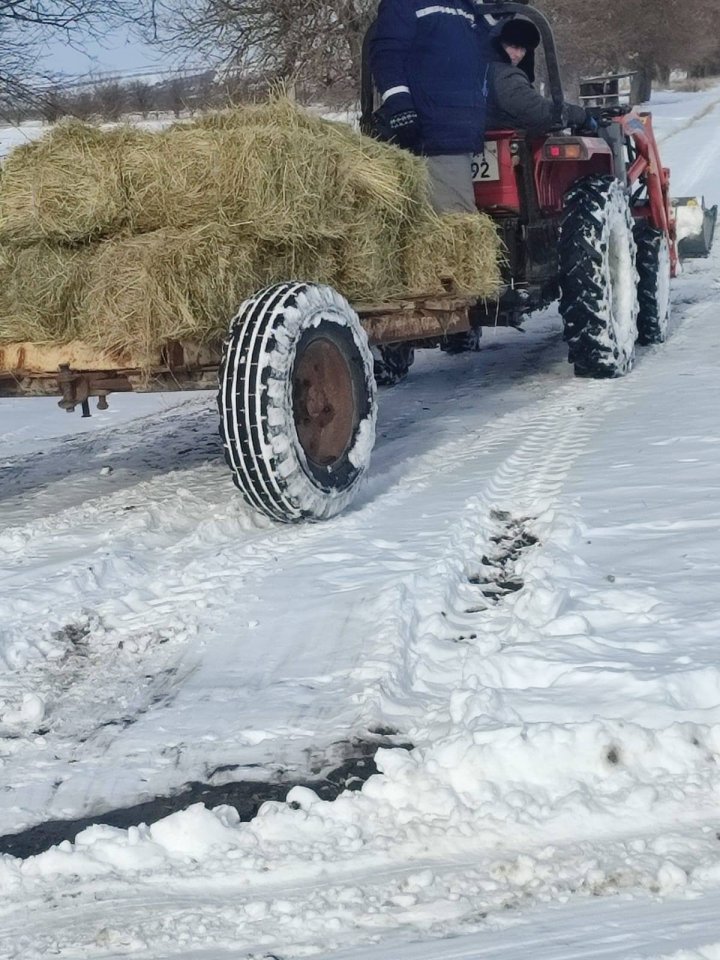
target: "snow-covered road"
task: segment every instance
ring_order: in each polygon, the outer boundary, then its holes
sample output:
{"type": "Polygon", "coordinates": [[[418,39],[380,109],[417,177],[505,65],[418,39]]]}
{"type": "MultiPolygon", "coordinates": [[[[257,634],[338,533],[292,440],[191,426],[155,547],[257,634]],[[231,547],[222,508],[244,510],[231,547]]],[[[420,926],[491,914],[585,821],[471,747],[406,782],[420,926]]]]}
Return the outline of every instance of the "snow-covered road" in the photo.
{"type": "MultiPolygon", "coordinates": [[[[230,808],[193,807],[145,828],[90,827],[75,841],[23,861],[7,856],[0,861],[0,957],[294,957],[318,954],[351,960],[433,960],[437,957],[608,957],[720,957],[720,663],[720,434],[717,428],[720,255],[690,264],[674,285],[674,325],[667,345],[640,350],[636,369],[623,381],[573,380],[554,310],[529,321],[526,333],[488,330],[479,356],[421,355],[407,383],[382,393],[376,453],[364,493],[349,512],[328,524],[277,528],[248,510],[233,490],[217,438],[214,397],[111,397],[111,409],[87,424],[54,412],[52,400],[0,401],[0,835],[53,819],[90,815],[180,789],[187,782],[317,776],[350,754],[353,742],[380,730],[416,749],[378,751],[379,775],[330,804],[301,787],[244,824],[230,808]]],[[[655,115],[677,194],[717,191],[720,155],[718,90],[660,98],[655,115]]]]}

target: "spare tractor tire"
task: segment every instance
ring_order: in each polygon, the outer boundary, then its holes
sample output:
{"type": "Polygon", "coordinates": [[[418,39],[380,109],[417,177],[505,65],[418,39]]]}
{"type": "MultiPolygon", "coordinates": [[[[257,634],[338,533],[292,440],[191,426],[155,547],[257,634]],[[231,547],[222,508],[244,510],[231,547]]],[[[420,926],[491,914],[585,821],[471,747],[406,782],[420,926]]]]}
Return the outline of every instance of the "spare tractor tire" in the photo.
{"type": "Polygon", "coordinates": [[[668,239],[664,232],[643,221],[636,223],[634,232],[637,248],[638,292],[639,310],[637,322],[638,332],[638,342],[642,345],[663,343],[667,338],[670,315],[670,296],[671,262],[670,247],[668,239]]]}
{"type": "Polygon", "coordinates": [[[360,320],[344,298],[329,286],[287,281],[268,287],[243,303],[231,325],[219,371],[218,404],[226,458],[235,482],[249,504],[272,519],[285,522],[327,519],[341,512],[355,496],[370,459],[375,433],[376,408],[372,358],[360,320]]]}
{"type": "Polygon", "coordinates": [[[407,375],[414,361],[414,347],[408,343],[398,343],[373,346],[371,350],[374,364],[374,377],[378,386],[392,386],[402,381],[407,375]]]}
{"type": "Polygon", "coordinates": [[[567,193],[559,241],[560,312],[564,321],[564,337],[568,344],[569,358],[577,375],[600,378],[623,376],[633,367],[634,347],[637,336],[638,297],[637,288],[638,278],[635,265],[636,247],[633,232],[633,221],[627,195],[621,183],[610,176],[589,176],[577,182],[567,193]]]}

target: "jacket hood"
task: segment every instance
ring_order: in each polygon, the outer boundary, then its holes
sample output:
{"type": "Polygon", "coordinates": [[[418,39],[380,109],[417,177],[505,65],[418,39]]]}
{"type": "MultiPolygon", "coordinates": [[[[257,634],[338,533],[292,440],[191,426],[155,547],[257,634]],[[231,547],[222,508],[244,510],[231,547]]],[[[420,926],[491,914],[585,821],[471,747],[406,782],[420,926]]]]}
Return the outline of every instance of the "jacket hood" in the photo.
{"type": "Polygon", "coordinates": [[[540,34],[536,27],[528,20],[515,18],[498,23],[492,32],[492,47],[495,61],[511,64],[512,62],[503,47],[503,43],[510,45],[524,47],[527,51],[525,56],[518,66],[527,76],[531,84],[535,79],[535,56],[534,52],[540,42],[540,34]]]}
{"type": "Polygon", "coordinates": [[[498,25],[497,36],[504,42],[512,45],[521,46],[528,50],[534,50],[540,45],[540,34],[536,26],[530,21],[520,18],[511,18],[498,25]]]}

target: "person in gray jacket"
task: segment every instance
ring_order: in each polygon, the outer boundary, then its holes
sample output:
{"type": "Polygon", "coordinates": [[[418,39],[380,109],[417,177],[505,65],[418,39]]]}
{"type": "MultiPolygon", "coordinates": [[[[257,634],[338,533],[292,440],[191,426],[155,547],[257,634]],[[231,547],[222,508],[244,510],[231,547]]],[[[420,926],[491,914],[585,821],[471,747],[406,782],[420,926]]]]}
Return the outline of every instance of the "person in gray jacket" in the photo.
{"type": "Polygon", "coordinates": [[[583,107],[566,102],[561,112],[554,103],[540,95],[533,86],[534,78],[534,52],[540,42],[540,36],[536,27],[529,20],[513,19],[505,22],[493,38],[491,46],[493,58],[489,68],[489,85],[486,128],[495,130],[502,129],[521,129],[533,133],[545,133],[554,128],[577,127],[589,127],[597,129],[597,123],[583,107]]]}

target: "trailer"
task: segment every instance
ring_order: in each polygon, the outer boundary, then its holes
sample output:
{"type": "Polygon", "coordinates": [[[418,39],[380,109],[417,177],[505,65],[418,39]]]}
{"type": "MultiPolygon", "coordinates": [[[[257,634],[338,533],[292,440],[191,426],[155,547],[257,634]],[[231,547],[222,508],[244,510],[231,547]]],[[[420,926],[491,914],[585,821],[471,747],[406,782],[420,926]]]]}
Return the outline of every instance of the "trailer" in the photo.
{"type": "MultiPolygon", "coordinates": [[[[502,284],[491,302],[481,301],[445,282],[443,295],[352,305],[333,287],[293,278],[262,289],[242,303],[223,343],[167,342],[152,358],[102,354],[79,342],[60,346],[22,343],[0,345],[0,396],[59,396],[61,408],[89,415],[91,397],[104,409],[110,392],[216,389],[225,457],[236,484],[249,505],[281,522],[326,519],[340,513],[355,495],[369,464],[375,433],[376,383],[400,377],[409,369],[415,347],[456,345],[467,333],[477,335],[483,326],[519,326],[532,312],[558,299],[569,361],[578,377],[622,377],[633,368],[636,344],[660,344],[667,338],[670,312],[670,281],[679,268],[679,256],[708,256],[718,211],[695,198],[670,201],[670,172],[662,163],[649,112],[625,105],[598,106],[592,129],[556,130],[538,137],[516,129],[487,131],[484,153],[474,158],[475,205],[492,218],[503,243],[502,284]]],[[[536,26],[543,45],[550,95],[561,116],[564,98],[552,29],[543,14],[523,2],[480,3],[477,15],[526,18],[536,26]]],[[[372,136],[378,100],[366,62],[371,25],[364,44],[361,129],[372,136]]]]}
{"type": "MultiPolygon", "coordinates": [[[[289,283],[272,285],[245,302],[231,325],[232,334],[225,343],[169,342],[141,364],[133,355],[104,353],[78,341],[62,344],[0,343],[0,397],[57,397],[60,409],[90,417],[92,399],[100,410],[107,409],[110,393],[216,390],[226,457],[236,484],[251,505],[276,520],[322,519],[339,513],[352,498],[368,465],[373,444],[376,411],[375,370],[395,344],[431,347],[470,330],[475,299],[449,290],[445,295],[352,306],[331,287],[317,284],[289,283]]],[[[507,323],[511,315],[489,308],[482,323],[507,323]]]]}
{"type": "MultiPolygon", "coordinates": [[[[59,397],[58,406],[69,413],[79,409],[83,417],[91,417],[90,400],[97,399],[97,410],[107,409],[107,397],[113,393],[148,393],[182,391],[216,390],[223,353],[223,340],[213,342],[173,341],[163,345],[149,363],[144,358],[142,363],[130,354],[104,352],[81,341],[72,341],[63,345],[26,342],[0,343],[0,397],[59,397]]],[[[352,309],[366,333],[370,347],[418,340],[418,345],[431,347],[449,336],[471,330],[468,311],[475,303],[475,298],[450,292],[443,296],[435,295],[375,304],[355,304],[352,309]]],[[[505,315],[493,314],[486,324],[499,325],[510,323],[505,315]]]]}

